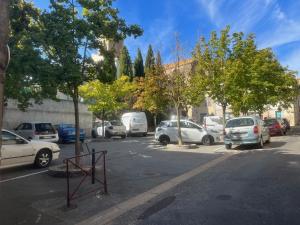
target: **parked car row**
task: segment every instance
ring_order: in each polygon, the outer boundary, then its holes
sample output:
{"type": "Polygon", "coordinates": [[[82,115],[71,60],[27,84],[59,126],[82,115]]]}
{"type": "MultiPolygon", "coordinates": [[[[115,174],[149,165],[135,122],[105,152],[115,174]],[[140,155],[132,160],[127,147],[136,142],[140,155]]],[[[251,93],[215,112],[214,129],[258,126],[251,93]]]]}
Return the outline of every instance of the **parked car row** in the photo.
{"type": "Polygon", "coordinates": [[[109,138],[115,136],[120,136],[121,138],[125,138],[126,136],[135,135],[139,135],[146,136],[148,131],[148,127],[147,120],[146,116],[144,112],[130,112],[122,115],[120,120],[104,121],[100,121],[96,122],[93,129],[92,130],[92,137],[94,138],[103,136],[109,138]]]}

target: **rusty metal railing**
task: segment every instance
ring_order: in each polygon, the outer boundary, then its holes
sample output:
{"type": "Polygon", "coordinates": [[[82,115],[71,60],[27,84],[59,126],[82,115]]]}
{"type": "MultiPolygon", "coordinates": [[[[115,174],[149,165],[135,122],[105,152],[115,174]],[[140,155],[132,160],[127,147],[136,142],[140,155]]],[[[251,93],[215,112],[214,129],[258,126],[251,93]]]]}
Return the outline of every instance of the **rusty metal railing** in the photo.
{"type": "Polygon", "coordinates": [[[66,198],[67,200],[67,207],[70,207],[71,201],[91,193],[99,191],[99,187],[93,189],[86,192],[82,194],[78,194],[79,191],[88,177],[92,178],[91,179],[91,183],[93,186],[96,182],[99,183],[104,190],[104,193],[107,194],[107,188],[106,165],[106,157],[107,151],[101,151],[95,152],[93,148],[91,153],[85,154],[78,156],[68,158],[63,161],[66,165],[67,190],[66,198]],[[70,178],[71,180],[71,174],[70,170],[73,165],[73,169],[77,169],[79,173],[83,173],[83,176],[75,186],[75,188],[71,189],[70,178]],[[103,177],[102,180],[96,176],[96,163],[100,163],[100,159],[102,159],[102,173],[103,177]]]}

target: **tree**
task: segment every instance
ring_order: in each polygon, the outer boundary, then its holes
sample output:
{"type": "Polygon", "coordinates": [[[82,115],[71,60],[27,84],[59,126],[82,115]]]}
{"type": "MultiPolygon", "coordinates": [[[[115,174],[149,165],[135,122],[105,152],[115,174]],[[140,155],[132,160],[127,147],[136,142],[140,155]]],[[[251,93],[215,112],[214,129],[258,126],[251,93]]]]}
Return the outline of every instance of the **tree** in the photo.
{"type": "Polygon", "coordinates": [[[121,51],[120,56],[119,69],[120,67],[120,76],[125,75],[129,77],[131,81],[133,77],[132,64],[132,62],[127,48],[124,46],[121,51]]]}
{"type": "Polygon", "coordinates": [[[250,112],[258,113],[260,116],[264,112],[269,105],[287,108],[294,102],[298,94],[297,83],[294,73],[282,67],[276,58],[271,49],[262,49],[258,50],[254,42],[254,37],[250,36],[244,42],[244,50],[242,53],[238,62],[240,66],[236,66],[235,68],[241,68],[235,70],[235,74],[231,76],[230,81],[236,88],[236,94],[232,95],[230,104],[233,111],[237,116],[239,113],[246,114],[250,112]]]}
{"type": "MultiPolygon", "coordinates": [[[[1,0],[0,3],[0,127],[2,131],[3,120],[4,97],[4,89],[5,73],[8,63],[8,54],[9,54],[7,46],[8,42],[9,30],[9,0],[1,0]]],[[[0,134],[0,150],[2,146],[2,132],[0,134]]],[[[1,150],[0,152],[0,159],[1,157],[1,150]]]]}
{"type": "Polygon", "coordinates": [[[192,105],[197,105],[201,104],[204,98],[204,94],[203,90],[195,88],[193,83],[195,78],[193,74],[185,69],[182,65],[183,60],[181,52],[182,50],[178,37],[176,37],[176,50],[175,48],[176,59],[173,71],[167,75],[167,82],[166,93],[169,99],[173,104],[173,105],[176,110],[177,119],[178,135],[178,145],[182,145],[181,125],[180,123],[181,113],[182,109],[192,105]]]}
{"type": "Polygon", "coordinates": [[[160,51],[157,51],[156,60],[156,66],[160,66],[159,67],[163,65],[162,63],[161,54],[160,56],[160,51]]]}
{"type": "Polygon", "coordinates": [[[149,45],[146,57],[145,64],[145,70],[150,69],[155,65],[155,58],[152,47],[153,46],[149,45]]]}
{"type": "MultiPolygon", "coordinates": [[[[138,93],[137,100],[132,108],[138,109],[147,110],[152,113],[154,120],[154,124],[156,127],[156,121],[157,115],[165,110],[168,105],[168,99],[165,92],[167,85],[167,79],[164,69],[163,64],[157,64],[146,71],[145,79],[138,81],[138,93]]],[[[158,62],[162,62],[160,57],[159,60],[158,62]]]]}
{"type": "Polygon", "coordinates": [[[138,50],[136,58],[134,62],[134,77],[144,77],[145,75],[144,71],[144,67],[142,55],[140,50],[138,47],[138,50]]]}
{"type": "MultiPolygon", "coordinates": [[[[135,89],[135,85],[133,82],[129,82],[129,76],[122,76],[110,84],[108,83],[103,83],[97,80],[90,81],[79,87],[79,93],[80,95],[88,105],[88,109],[93,112],[96,116],[100,116],[103,122],[105,118],[105,114],[114,112],[119,111],[128,107],[128,106],[125,100],[129,95],[133,93],[135,89]]],[[[104,135],[104,130],[102,132],[104,135]]],[[[103,125],[102,129],[104,129],[103,125]]]]}
{"type": "Polygon", "coordinates": [[[100,49],[100,54],[105,53],[101,39],[105,38],[116,41],[122,40],[129,35],[133,35],[136,37],[142,34],[142,30],[136,25],[127,26],[124,20],[118,17],[118,10],[112,6],[112,1],[69,0],[52,0],[50,6],[50,10],[43,12],[42,19],[43,31],[40,38],[43,40],[43,52],[54,68],[57,76],[59,90],[72,97],[74,105],[74,111],[76,132],[75,153],[76,157],[80,154],[79,129],[79,111],[78,107],[79,99],[79,86],[89,80],[94,78],[89,68],[94,66],[92,62],[90,52],[100,49]]]}
{"type": "Polygon", "coordinates": [[[223,122],[225,125],[225,120],[226,110],[230,102],[230,97],[235,88],[233,88],[229,80],[229,77],[232,71],[232,65],[230,60],[232,56],[230,47],[232,39],[231,40],[229,33],[230,29],[229,26],[221,31],[220,37],[218,37],[216,32],[212,32],[210,38],[206,43],[205,37],[201,37],[201,38],[198,44],[197,44],[193,53],[193,57],[195,64],[194,73],[196,77],[195,79],[198,79],[197,84],[199,90],[203,90],[216,102],[221,105],[223,114],[223,122]]]}
{"type": "Polygon", "coordinates": [[[211,32],[210,40],[207,41],[202,37],[194,50],[193,56],[195,63],[195,68],[194,70],[195,78],[194,82],[199,90],[204,90],[208,96],[221,105],[223,110],[223,120],[225,125],[225,115],[227,107],[230,106],[235,115],[254,113],[261,115],[268,105],[279,105],[287,108],[293,102],[298,93],[296,80],[293,73],[282,67],[276,58],[271,49],[257,49],[254,35],[250,34],[245,38],[243,33],[234,33],[229,36],[229,26],[222,30],[219,38],[215,32],[211,32]]]}
{"type": "Polygon", "coordinates": [[[89,73],[94,74],[94,79],[98,79],[100,81],[104,83],[110,83],[117,79],[117,69],[115,63],[115,52],[110,50],[105,52],[105,56],[102,61],[101,59],[99,62],[92,62],[96,65],[94,67],[88,68],[90,69],[89,73]]]}
{"type": "Polygon", "coordinates": [[[17,100],[19,109],[24,110],[31,105],[31,100],[35,100],[36,103],[42,103],[43,98],[56,99],[57,89],[56,81],[51,64],[43,55],[40,49],[40,44],[38,35],[41,31],[40,11],[31,3],[20,0],[13,0],[10,6],[10,13],[11,17],[10,24],[11,29],[9,43],[11,55],[12,59],[7,71],[5,90],[5,101],[9,98],[17,100]]]}

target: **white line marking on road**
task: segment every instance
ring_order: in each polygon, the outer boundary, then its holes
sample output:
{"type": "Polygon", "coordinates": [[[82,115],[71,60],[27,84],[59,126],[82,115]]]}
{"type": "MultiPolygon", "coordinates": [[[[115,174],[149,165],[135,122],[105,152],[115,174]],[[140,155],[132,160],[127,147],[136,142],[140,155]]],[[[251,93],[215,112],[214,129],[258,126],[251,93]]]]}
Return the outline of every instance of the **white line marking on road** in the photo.
{"type": "Polygon", "coordinates": [[[146,203],[152,199],[169,190],[198,175],[203,172],[215,166],[235,154],[226,154],[222,156],[212,160],[202,165],[183,174],[173,178],[147,191],[129,199],[101,212],[98,214],[80,222],[76,225],[106,225],[127,212],[133,209],[146,203]]]}
{"type": "Polygon", "coordinates": [[[49,170],[44,170],[42,171],[41,171],[33,173],[28,174],[21,176],[16,177],[3,180],[0,180],[0,183],[3,183],[11,181],[20,179],[28,177],[35,175],[41,174],[46,172],[49,170]]]}
{"type": "Polygon", "coordinates": [[[224,146],[222,146],[218,148],[213,151],[217,151],[225,148],[224,147],[224,146]]]}

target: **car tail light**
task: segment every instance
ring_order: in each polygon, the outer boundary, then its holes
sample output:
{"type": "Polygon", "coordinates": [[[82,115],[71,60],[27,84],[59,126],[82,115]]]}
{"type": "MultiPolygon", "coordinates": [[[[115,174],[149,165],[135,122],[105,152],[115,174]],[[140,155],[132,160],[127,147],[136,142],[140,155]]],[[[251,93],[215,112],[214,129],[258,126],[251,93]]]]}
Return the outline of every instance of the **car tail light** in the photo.
{"type": "Polygon", "coordinates": [[[279,123],[275,123],[274,128],[278,129],[282,128],[281,127],[279,123]]]}
{"type": "Polygon", "coordinates": [[[35,131],[35,133],[34,131],[35,135],[40,135],[41,133],[42,132],[35,131]]]}
{"type": "Polygon", "coordinates": [[[254,126],[253,130],[254,134],[258,134],[259,133],[259,129],[258,126],[254,126]]]}

